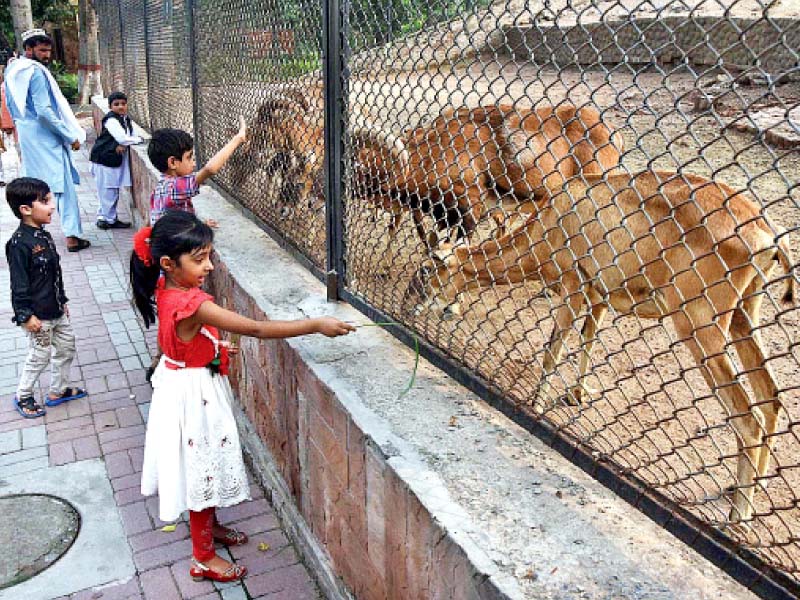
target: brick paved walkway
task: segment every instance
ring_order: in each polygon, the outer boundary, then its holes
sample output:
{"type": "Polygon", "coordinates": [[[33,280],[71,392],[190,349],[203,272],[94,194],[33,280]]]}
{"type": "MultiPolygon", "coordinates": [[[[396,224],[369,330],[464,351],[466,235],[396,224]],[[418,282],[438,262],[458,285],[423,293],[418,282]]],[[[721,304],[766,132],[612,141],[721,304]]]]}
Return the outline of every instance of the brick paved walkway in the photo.
{"type": "MultiPolygon", "coordinates": [[[[143,331],[127,300],[126,266],[131,246],[132,231],[100,231],[93,224],[97,201],[86,151],[79,152],[77,161],[82,181],[79,191],[85,232],[94,246],[78,254],[67,253],[56,218],[49,228],[59,248],[72,321],[77,335],[77,358],[73,365],[73,378],[89,391],[89,397],[51,408],[44,419],[24,419],[13,409],[12,400],[27,344],[23,331],[10,322],[11,313],[8,266],[4,258],[0,261],[0,479],[31,470],[41,470],[42,479],[57,466],[93,458],[103,458],[138,573],[130,580],[87,590],[77,590],[68,598],[84,600],[139,598],[170,600],[176,598],[223,599],[266,598],[273,600],[319,599],[319,594],[293,548],[281,530],[274,513],[260,489],[253,485],[253,501],[219,511],[220,520],[246,532],[252,540],[247,546],[232,550],[232,559],[247,566],[250,573],[242,585],[194,583],[188,575],[191,548],[187,523],[181,521],[173,533],[163,532],[157,514],[157,497],[144,498],[139,492],[145,425],[151,391],[144,379],[144,365],[150,364],[149,348],[155,348],[155,329],[143,331]],[[269,545],[268,551],[258,551],[260,541],[269,545]]],[[[18,224],[0,192],[0,242],[3,246],[18,224]]],[[[3,156],[7,182],[16,171],[11,151],[3,156]]],[[[46,384],[40,381],[39,395],[47,392],[46,384]]],[[[98,557],[98,565],[114,557],[98,557]]],[[[227,551],[221,548],[217,550],[228,559],[227,551]]]]}

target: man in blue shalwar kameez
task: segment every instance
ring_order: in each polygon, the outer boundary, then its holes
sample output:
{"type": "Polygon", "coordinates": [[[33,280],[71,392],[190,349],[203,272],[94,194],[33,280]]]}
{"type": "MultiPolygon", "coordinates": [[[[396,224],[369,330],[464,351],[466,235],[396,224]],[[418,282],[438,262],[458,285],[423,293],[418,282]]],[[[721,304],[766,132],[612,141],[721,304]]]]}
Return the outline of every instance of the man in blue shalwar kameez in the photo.
{"type": "Polygon", "coordinates": [[[89,241],[82,238],[83,233],[75,185],[81,181],[72,161],[70,150],[78,150],[86,138],[85,132],[79,124],[56,82],[47,68],[52,50],[52,41],[42,29],[32,29],[22,33],[25,56],[11,61],[5,72],[6,99],[9,111],[17,128],[22,158],[21,175],[41,179],[48,184],[55,198],[63,232],[67,238],[67,247],[70,252],[76,252],[90,246],[89,241]]]}

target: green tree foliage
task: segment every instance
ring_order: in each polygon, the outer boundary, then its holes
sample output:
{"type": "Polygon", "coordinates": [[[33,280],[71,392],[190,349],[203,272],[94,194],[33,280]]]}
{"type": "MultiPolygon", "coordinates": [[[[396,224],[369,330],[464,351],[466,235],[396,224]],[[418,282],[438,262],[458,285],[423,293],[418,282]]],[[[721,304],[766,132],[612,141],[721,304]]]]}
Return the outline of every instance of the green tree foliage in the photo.
{"type": "MultiPolygon", "coordinates": [[[[47,21],[55,23],[62,23],[70,21],[74,21],[76,14],[76,7],[71,6],[68,0],[31,0],[31,5],[34,25],[38,26],[47,21]]],[[[15,43],[15,38],[12,20],[10,10],[10,2],[0,2],[0,29],[11,46],[13,47],[15,43]]]]}

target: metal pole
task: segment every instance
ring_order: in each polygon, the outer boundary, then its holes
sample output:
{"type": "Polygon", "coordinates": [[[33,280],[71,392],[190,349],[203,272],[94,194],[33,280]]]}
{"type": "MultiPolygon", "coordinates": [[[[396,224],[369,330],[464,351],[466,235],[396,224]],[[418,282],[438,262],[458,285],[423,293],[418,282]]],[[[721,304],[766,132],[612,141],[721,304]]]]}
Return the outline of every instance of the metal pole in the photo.
{"type": "Polygon", "coordinates": [[[143,19],[145,67],[146,84],[143,89],[145,89],[147,94],[146,102],[147,108],[149,132],[153,133],[153,114],[152,107],[150,102],[151,98],[150,86],[151,78],[150,53],[150,41],[148,23],[148,8],[149,2],[143,1],[143,19]]]}
{"type": "Polygon", "coordinates": [[[201,138],[200,117],[200,105],[199,82],[195,28],[195,11],[196,9],[195,0],[185,0],[185,9],[188,13],[187,24],[189,28],[188,36],[189,42],[189,49],[191,86],[193,121],[193,134],[195,145],[195,153],[199,164],[204,160],[204,151],[201,138]]]}
{"type": "Polygon", "coordinates": [[[326,209],[327,275],[327,297],[329,301],[339,300],[343,287],[344,267],[344,219],[343,200],[344,186],[343,175],[345,171],[343,162],[345,153],[344,142],[344,91],[346,83],[343,78],[346,67],[346,59],[345,48],[347,0],[323,0],[323,52],[325,100],[325,187],[326,209]]]}
{"type": "Polygon", "coordinates": [[[127,67],[127,53],[125,49],[125,42],[122,13],[122,0],[117,0],[116,4],[117,6],[119,30],[120,49],[120,53],[122,60],[122,86],[127,94],[131,94],[132,90],[128,89],[127,67]]]}

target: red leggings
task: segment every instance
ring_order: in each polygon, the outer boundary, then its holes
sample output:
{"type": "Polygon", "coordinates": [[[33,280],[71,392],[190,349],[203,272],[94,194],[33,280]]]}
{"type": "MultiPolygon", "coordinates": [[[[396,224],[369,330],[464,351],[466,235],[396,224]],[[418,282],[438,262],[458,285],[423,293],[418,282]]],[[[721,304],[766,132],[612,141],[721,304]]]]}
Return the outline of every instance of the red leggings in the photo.
{"type": "Polygon", "coordinates": [[[190,523],[190,531],[193,549],[193,555],[196,560],[200,562],[205,562],[211,559],[216,555],[213,538],[213,528],[216,523],[215,512],[215,508],[211,507],[198,512],[189,511],[190,523]]]}

